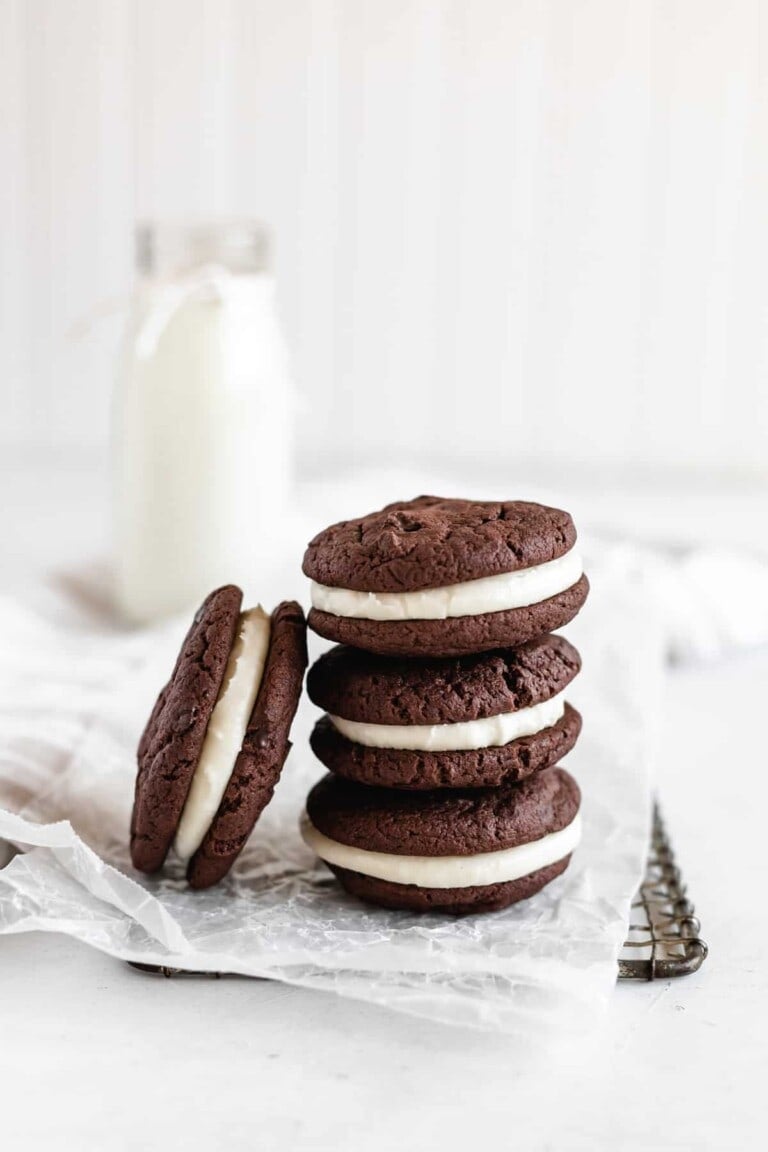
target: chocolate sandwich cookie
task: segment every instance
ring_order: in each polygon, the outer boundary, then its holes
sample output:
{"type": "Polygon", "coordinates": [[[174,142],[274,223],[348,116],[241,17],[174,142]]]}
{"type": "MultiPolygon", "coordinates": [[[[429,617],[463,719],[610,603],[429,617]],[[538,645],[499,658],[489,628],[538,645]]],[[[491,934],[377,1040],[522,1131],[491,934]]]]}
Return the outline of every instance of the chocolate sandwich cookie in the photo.
{"type": "Polygon", "coordinates": [[[310,792],[302,825],[304,839],[350,893],[372,903],[395,909],[436,910],[457,913],[497,910],[532,895],[564,871],[580,838],[580,792],[574,779],[561,768],[549,768],[517,784],[494,789],[467,791],[412,792],[369,788],[328,774],[310,792]]]}
{"type": "Polygon", "coordinates": [[[289,732],[299,699],[307,661],[305,617],[297,602],[282,602],[269,617],[260,607],[241,612],[242,591],[233,585],[214,590],[199,609],[185,639],[169,683],[162,690],[138,746],[138,771],[131,827],[131,855],[135,868],[150,873],[159,870],[172,846],[187,866],[187,879],[193,888],[204,888],[216,883],[228,872],[273,793],[290,746],[289,732]]]}
{"type": "Polygon", "coordinates": [[[413,789],[493,787],[523,779],[558,762],[574,745],[581,729],[581,715],[564,700],[564,691],[581,667],[579,653],[564,637],[546,635],[515,648],[465,657],[409,659],[371,655],[345,645],[333,648],[312,665],[306,682],[310,699],[329,714],[319,720],[311,736],[312,749],[323,764],[337,774],[367,785],[413,789]]]}
{"type": "Polygon", "coordinates": [[[425,497],[391,504],[380,511],[326,528],[308,544],[302,568],[312,581],[309,626],[325,638],[384,655],[454,656],[515,646],[566,624],[576,615],[587,597],[588,585],[575,544],[576,532],[569,513],[524,501],[489,502],[425,497]]]}

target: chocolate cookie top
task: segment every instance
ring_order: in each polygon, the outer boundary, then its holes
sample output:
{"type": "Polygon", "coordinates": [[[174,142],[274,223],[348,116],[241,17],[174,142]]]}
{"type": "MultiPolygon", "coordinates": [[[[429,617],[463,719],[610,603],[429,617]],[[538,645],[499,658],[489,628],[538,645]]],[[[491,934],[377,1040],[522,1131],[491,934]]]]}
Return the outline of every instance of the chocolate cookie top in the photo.
{"type": "MultiPolygon", "coordinates": [[[[242,592],[232,585],[213,592],[201,606],[185,639],[170,681],[161,692],[139,744],[137,782],[131,826],[131,854],[134,865],[145,873],[159,870],[174,839],[202,751],[209,722],[220,693],[239,626],[242,592]]],[[[290,746],[289,731],[300,696],[307,661],[305,616],[298,602],[283,602],[273,611],[264,670],[239,753],[235,759],[221,803],[199,847],[188,863],[187,876],[192,887],[203,889],[224,877],[243,847],[255,823],[272,796],[290,746]]]]}
{"type": "Polygon", "coordinates": [[[202,748],[209,720],[220,691],[237,630],[242,599],[242,590],[229,584],[211,593],[198,610],[183,644],[169,682],[161,692],[140,741],[138,751],[138,770],[131,826],[131,855],[135,867],[148,873],[160,868],[172,842],[202,748]]]}
{"type": "Polygon", "coordinates": [[[580,806],[580,791],[574,779],[562,768],[548,768],[519,783],[480,791],[407,792],[373,788],[328,775],[316,784],[307,798],[307,813],[313,825],[329,838],[358,848],[392,854],[436,856],[469,855],[515,847],[566,827],[574,818],[580,806]]]}
{"type": "Polygon", "coordinates": [[[352,647],[338,646],[325,653],[311,668],[306,685],[311,701],[326,711],[351,721],[399,725],[427,725],[469,721],[530,707],[562,691],[582,667],[578,651],[562,636],[544,635],[516,648],[457,658],[404,658],[375,656],[352,647]]]}
{"type": "Polygon", "coordinates": [[[571,516],[564,511],[525,501],[490,502],[422,496],[412,500],[390,504],[380,511],[328,527],[309,543],[303,562],[303,573],[320,584],[360,591],[401,592],[439,587],[535,566],[560,557],[571,549],[577,537],[571,516]]]}
{"type": "Polygon", "coordinates": [[[299,700],[307,661],[306,624],[301,606],[296,602],[282,602],[272,614],[269,651],[263,677],[239,755],[217,813],[199,848],[189,863],[188,878],[192,888],[205,888],[219,881],[228,871],[244,846],[257,820],[271,799],[290,747],[289,733],[299,700]]]}

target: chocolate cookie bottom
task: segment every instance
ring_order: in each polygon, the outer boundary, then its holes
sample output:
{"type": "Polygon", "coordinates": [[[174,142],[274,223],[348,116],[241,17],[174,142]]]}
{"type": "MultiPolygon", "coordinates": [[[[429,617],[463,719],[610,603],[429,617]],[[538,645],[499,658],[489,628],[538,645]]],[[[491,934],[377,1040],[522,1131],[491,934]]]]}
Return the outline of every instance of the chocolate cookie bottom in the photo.
{"type": "Polygon", "coordinates": [[[460,915],[501,910],[517,902],[530,898],[565,871],[571,859],[570,854],[561,860],[513,881],[481,886],[442,889],[400,884],[372,877],[333,865],[327,864],[346,891],[365,902],[396,910],[445,912],[460,915]]]}
{"type": "Polygon", "coordinates": [[[586,576],[582,576],[573,586],[550,598],[526,607],[477,615],[434,619],[384,621],[334,615],[315,608],[310,609],[308,626],[325,638],[382,655],[454,657],[516,646],[562,627],[574,618],[586,600],[589,588],[586,576]]]}
{"type": "Polygon", "coordinates": [[[582,726],[580,714],[567,703],[564,714],[557,723],[533,735],[519,738],[501,746],[470,750],[437,752],[369,747],[349,740],[336,729],[328,717],[320,718],[313,731],[310,740],[313,752],[328,769],[340,776],[366,785],[414,790],[493,787],[522,780],[555,764],[574,747],[582,726]]]}

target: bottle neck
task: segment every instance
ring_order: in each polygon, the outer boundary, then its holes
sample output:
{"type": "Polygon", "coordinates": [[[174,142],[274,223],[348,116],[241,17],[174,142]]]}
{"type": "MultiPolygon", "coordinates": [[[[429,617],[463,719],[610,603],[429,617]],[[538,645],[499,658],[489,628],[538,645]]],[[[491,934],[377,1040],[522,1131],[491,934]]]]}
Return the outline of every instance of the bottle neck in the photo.
{"type": "Polygon", "coordinates": [[[268,235],[263,225],[251,223],[177,225],[173,224],[140,224],[136,231],[136,261],[139,274],[143,280],[166,282],[212,279],[216,273],[234,276],[250,276],[268,273],[270,264],[268,235]]]}

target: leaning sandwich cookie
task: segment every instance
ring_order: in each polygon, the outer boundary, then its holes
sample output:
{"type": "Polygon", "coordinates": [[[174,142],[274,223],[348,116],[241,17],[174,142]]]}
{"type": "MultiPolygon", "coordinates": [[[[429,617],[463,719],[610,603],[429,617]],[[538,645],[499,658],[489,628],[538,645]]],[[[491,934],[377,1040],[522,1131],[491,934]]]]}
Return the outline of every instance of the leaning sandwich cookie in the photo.
{"type": "Polygon", "coordinates": [[[391,908],[419,911],[432,910],[461,913],[498,910],[535,894],[564,871],[580,838],[580,794],[577,783],[564,769],[548,768],[517,784],[486,790],[422,792],[372,788],[327,775],[310,791],[301,828],[306,844],[324,861],[348,892],[366,901],[391,908]]]}
{"type": "Polygon", "coordinates": [[[589,587],[576,545],[576,531],[569,513],[526,501],[472,501],[424,496],[388,505],[379,512],[333,525],[316,535],[305,551],[303,570],[312,581],[309,626],[328,639],[384,655],[455,656],[514,646],[565,625],[576,615],[586,599],[589,587]]]}
{"type": "Polygon", "coordinates": [[[515,648],[454,658],[407,658],[375,656],[344,645],[331,649],[313,665],[306,680],[309,698],[328,713],[318,721],[310,739],[313,750],[324,766],[342,776],[368,785],[413,789],[492,787],[520,780],[556,763],[573,748],[581,728],[580,714],[566,701],[565,692],[582,665],[577,650],[561,636],[545,635],[515,648]]]}
{"type": "Polygon", "coordinates": [[[290,747],[289,732],[298,703],[307,659],[305,618],[296,602],[282,602],[270,616],[259,607],[242,612],[242,591],[231,584],[213,592],[199,609],[181,648],[171,679],[162,690],[139,743],[137,780],[131,827],[131,855],[135,868],[150,873],[160,869],[171,847],[186,864],[190,886],[203,889],[221,880],[237,858],[263,809],[269,803],[290,747]]]}

